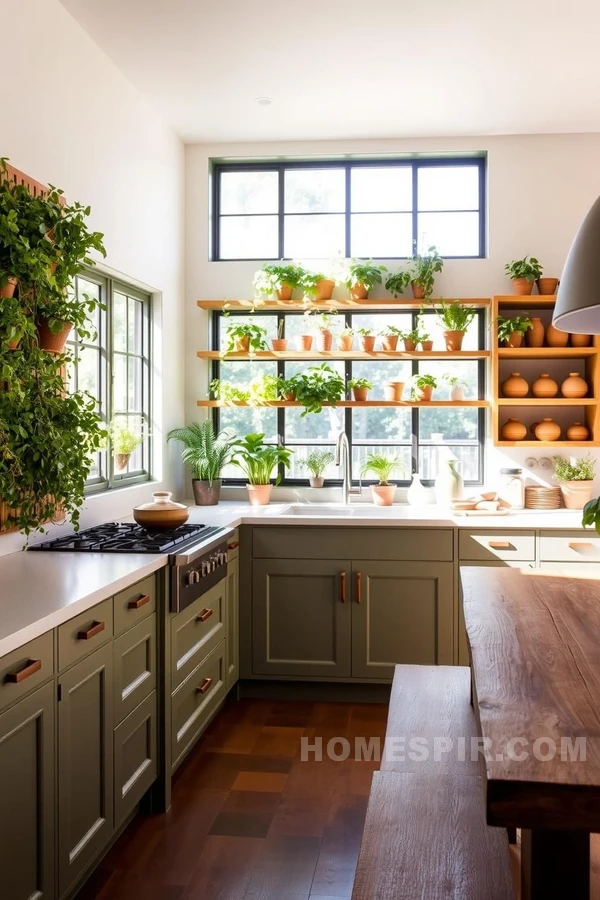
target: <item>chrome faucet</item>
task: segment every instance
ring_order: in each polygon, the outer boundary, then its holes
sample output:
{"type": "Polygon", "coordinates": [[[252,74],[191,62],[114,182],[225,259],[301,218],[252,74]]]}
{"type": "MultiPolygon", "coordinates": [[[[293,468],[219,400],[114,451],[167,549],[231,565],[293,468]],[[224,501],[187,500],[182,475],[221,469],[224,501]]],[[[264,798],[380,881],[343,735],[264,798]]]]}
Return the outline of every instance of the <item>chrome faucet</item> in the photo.
{"type": "Polygon", "coordinates": [[[360,484],[358,487],[352,487],[351,480],[350,449],[346,433],[342,431],[338,435],[336,444],[335,459],[336,466],[340,466],[343,460],[343,503],[348,506],[350,496],[360,496],[362,492],[360,484]]]}

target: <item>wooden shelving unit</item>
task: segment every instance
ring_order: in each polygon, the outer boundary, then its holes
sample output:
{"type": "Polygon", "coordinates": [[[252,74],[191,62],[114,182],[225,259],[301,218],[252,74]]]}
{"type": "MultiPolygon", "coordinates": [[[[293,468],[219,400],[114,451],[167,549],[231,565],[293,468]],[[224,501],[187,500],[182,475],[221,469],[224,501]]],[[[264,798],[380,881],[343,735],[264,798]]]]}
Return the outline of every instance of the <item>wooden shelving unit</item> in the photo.
{"type": "Polygon", "coordinates": [[[447,351],[378,351],[368,352],[357,350],[343,351],[260,351],[253,353],[214,351],[206,351],[202,350],[197,352],[198,358],[207,360],[240,361],[262,360],[307,361],[381,360],[412,360],[416,359],[445,360],[464,360],[481,359],[490,357],[490,351],[486,350],[453,352],[447,351]]]}
{"type": "MultiPolygon", "coordinates": [[[[433,298],[428,301],[408,299],[404,300],[390,297],[354,301],[350,297],[316,302],[310,299],[305,302],[301,300],[294,300],[287,302],[272,300],[263,301],[226,299],[216,300],[202,299],[197,301],[198,307],[205,310],[217,310],[246,311],[251,312],[253,308],[257,310],[290,311],[304,311],[308,309],[315,311],[326,311],[330,310],[367,312],[371,310],[388,309],[395,312],[402,311],[411,311],[427,306],[440,305],[440,298],[433,298]]],[[[486,307],[490,305],[490,298],[462,298],[464,303],[478,307],[486,307]]]]}
{"type": "MultiPolygon", "coordinates": [[[[381,407],[419,407],[423,408],[438,407],[450,408],[455,407],[488,408],[490,404],[485,400],[466,400],[458,402],[437,400],[425,401],[390,401],[373,399],[365,401],[343,400],[334,405],[338,407],[372,408],[381,407]]],[[[197,400],[197,406],[210,408],[237,407],[257,407],[286,408],[303,407],[300,403],[293,401],[274,401],[258,404],[252,404],[241,402],[210,400],[197,400]]],[[[332,404],[325,403],[324,407],[332,404]]]]}

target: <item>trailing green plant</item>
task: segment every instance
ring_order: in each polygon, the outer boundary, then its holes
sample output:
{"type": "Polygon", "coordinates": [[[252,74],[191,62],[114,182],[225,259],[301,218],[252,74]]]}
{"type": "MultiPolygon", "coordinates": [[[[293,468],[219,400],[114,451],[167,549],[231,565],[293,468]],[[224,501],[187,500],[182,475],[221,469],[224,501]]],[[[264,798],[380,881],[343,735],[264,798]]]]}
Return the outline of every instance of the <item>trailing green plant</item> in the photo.
{"type": "Polygon", "coordinates": [[[363,462],[361,468],[361,474],[364,478],[370,471],[379,479],[379,484],[383,485],[388,484],[392,473],[396,470],[403,472],[404,468],[401,460],[398,456],[389,456],[373,453],[368,453],[363,462]]]}
{"type": "MultiPolygon", "coordinates": [[[[243,471],[251,485],[262,485],[269,484],[274,470],[280,465],[289,469],[292,451],[278,445],[265,445],[264,440],[265,434],[252,433],[247,435],[239,441],[231,462],[243,471]]],[[[276,485],[280,483],[281,475],[278,471],[275,481],[276,485]]]]}
{"type": "Polygon", "coordinates": [[[293,393],[296,399],[304,408],[301,416],[305,417],[308,413],[320,413],[325,403],[335,407],[345,394],[345,382],[341,375],[325,363],[318,366],[311,366],[303,373],[299,373],[288,380],[289,393],[293,393]]]}
{"type": "Polygon", "coordinates": [[[435,275],[441,273],[444,265],[444,261],[439,254],[435,246],[431,245],[427,249],[426,253],[422,254],[415,252],[413,256],[408,260],[408,265],[407,270],[410,282],[423,290],[425,299],[428,300],[432,295],[435,279],[435,275]]]}
{"type": "Polygon", "coordinates": [[[499,341],[503,343],[509,341],[512,334],[517,333],[524,335],[526,331],[533,328],[533,321],[528,317],[523,317],[515,316],[511,318],[505,318],[502,316],[498,316],[496,322],[498,337],[499,341]]]}
{"type": "Polygon", "coordinates": [[[313,478],[320,478],[327,467],[334,461],[335,457],[331,451],[319,450],[314,450],[309,453],[306,458],[298,461],[301,470],[308,470],[313,478]]]}
{"type": "Polygon", "coordinates": [[[373,390],[373,383],[365,378],[357,378],[355,379],[350,379],[347,384],[350,389],[359,389],[373,390]]]}
{"type": "Polygon", "coordinates": [[[335,328],[339,320],[338,314],[325,313],[321,313],[318,317],[316,324],[317,329],[321,331],[330,331],[335,328]]]}
{"type": "Polygon", "coordinates": [[[511,279],[524,279],[530,282],[533,282],[540,278],[543,272],[543,267],[535,257],[530,256],[526,256],[520,260],[514,260],[505,265],[505,270],[511,279]]]}
{"type": "Polygon", "coordinates": [[[447,331],[466,331],[476,315],[476,311],[474,307],[465,305],[459,299],[448,303],[440,299],[441,308],[435,312],[440,322],[447,331]]]}
{"type": "Polygon", "coordinates": [[[0,299],[0,344],[6,349],[9,343],[20,340],[27,334],[33,338],[36,333],[35,324],[31,313],[18,296],[0,299]]]}
{"type": "Polygon", "coordinates": [[[295,289],[303,286],[303,282],[307,273],[302,267],[292,264],[288,265],[272,264],[265,264],[260,270],[256,272],[253,281],[253,287],[255,296],[265,295],[268,296],[273,296],[286,285],[295,289]]]}
{"type": "Polygon", "coordinates": [[[402,270],[390,275],[385,282],[385,287],[393,296],[397,297],[403,294],[404,291],[411,281],[411,274],[407,271],[402,270]]]}
{"type": "Polygon", "coordinates": [[[558,482],[583,481],[593,481],[595,473],[595,459],[589,454],[584,457],[579,459],[575,458],[568,459],[564,457],[558,456],[553,457],[553,462],[554,476],[558,482]]]}
{"type": "Polygon", "coordinates": [[[239,441],[233,430],[225,429],[216,434],[212,421],[207,420],[200,423],[195,422],[188,426],[171,430],[168,435],[168,441],[175,440],[183,444],[182,461],[191,467],[193,478],[203,481],[207,481],[211,487],[214,481],[220,478],[222,471],[231,461],[239,441]]]}
{"type": "Polygon", "coordinates": [[[346,262],[346,269],[343,281],[344,286],[350,290],[357,284],[362,284],[367,291],[371,291],[375,285],[382,284],[382,273],[388,271],[384,265],[377,265],[371,260],[365,260],[351,259],[346,262]]]}
{"type": "Polygon", "coordinates": [[[250,399],[250,389],[239,386],[229,382],[218,379],[212,379],[209,389],[213,399],[228,403],[247,403],[250,399]]]}
{"type": "Polygon", "coordinates": [[[132,453],[143,443],[144,437],[140,430],[131,428],[127,417],[114,417],[109,424],[108,429],[109,442],[114,453],[128,455],[132,453]]]}
{"type": "Polygon", "coordinates": [[[416,344],[420,342],[420,331],[418,325],[408,330],[400,332],[400,338],[405,341],[411,341],[416,344]]]}
{"type": "Polygon", "coordinates": [[[225,353],[235,352],[237,342],[248,338],[250,351],[256,352],[268,350],[268,346],[265,339],[267,334],[267,330],[254,323],[236,323],[234,318],[227,321],[225,340],[225,353]]]}

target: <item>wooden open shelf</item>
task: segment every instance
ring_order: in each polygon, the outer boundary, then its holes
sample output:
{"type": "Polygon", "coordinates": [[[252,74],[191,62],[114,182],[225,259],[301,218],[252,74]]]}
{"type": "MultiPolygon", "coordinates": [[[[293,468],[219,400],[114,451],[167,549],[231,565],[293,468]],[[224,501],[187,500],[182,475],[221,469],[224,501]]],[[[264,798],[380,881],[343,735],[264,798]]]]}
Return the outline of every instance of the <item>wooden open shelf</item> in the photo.
{"type": "Polygon", "coordinates": [[[507,441],[499,440],[495,442],[495,446],[501,447],[526,448],[562,448],[571,448],[600,447],[600,441],[595,441],[591,440],[585,441],[567,441],[561,440],[553,442],[545,442],[537,440],[507,441]]]}
{"type": "Polygon", "coordinates": [[[540,295],[536,294],[528,295],[520,295],[512,294],[510,295],[498,295],[493,298],[497,305],[507,308],[519,308],[523,309],[544,308],[553,308],[556,300],[556,295],[540,295]]]}
{"type": "MultiPolygon", "coordinates": [[[[391,297],[369,299],[365,300],[354,300],[349,297],[316,302],[312,299],[302,300],[294,300],[286,302],[275,300],[243,300],[231,299],[211,300],[205,299],[197,300],[198,307],[207,310],[251,311],[255,309],[259,310],[304,311],[308,309],[315,311],[324,311],[331,310],[367,312],[371,310],[410,311],[424,307],[440,305],[440,298],[433,298],[429,301],[409,299],[404,300],[391,297]]],[[[461,298],[461,302],[475,307],[486,307],[490,305],[490,298],[461,298]]]]}
{"type": "MultiPolygon", "coordinates": [[[[447,408],[456,407],[487,408],[490,404],[485,400],[466,400],[458,402],[437,400],[425,401],[390,401],[373,399],[365,401],[341,400],[335,406],[340,407],[376,408],[381,407],[442,407],[447,408]]],[[[295,401],[273,401],[260,404],[255,404],[229,401],[211,400],[197,400],[197,406],[213,408],[234,407],[261,408],[267,407],[278,408],[287,408],[302,407],[303,405],[295,401]]],[[[324,407],[332,404],[325,403],[324,407]]]]}
{"type": "Polygon", "coordinates": [[[496,399],[497,406],[550,407],[554,406],[559,407],[575,408],[579,406],[596,406],[598,401],[593,398],[588,397],[577,399],[572,399],[559,397],[553,398],[538,398],[534,397],[518,398],[503,398],[496,399]]]}
{"type": "Polygon", "coordinates": [[[538,348],[520,347],[522,348],[502,347],[498,348],[497,353],[498,359],[563,359],[584,358],[597,355],[598,351],[593,345],[588,347],[566,347],[562,348],[546,347],[538,348]]]}
{"type": "Polygon", "coordinates": [[[359,350],[345,351],[299,351],[295,350],[281,351],[258,351],[254,353],[230,352],[202,350],[197,352],[197,356],[201,359],[231,361],[272,360],[294,361],[353,360],[412,360],[416,359],[449,360],[466,360],[486,358],[490,357],[490,351],[486,350],[462,351],[458,352],[444,351],[386,351],[380,350],[369,352],[359,350]]]}

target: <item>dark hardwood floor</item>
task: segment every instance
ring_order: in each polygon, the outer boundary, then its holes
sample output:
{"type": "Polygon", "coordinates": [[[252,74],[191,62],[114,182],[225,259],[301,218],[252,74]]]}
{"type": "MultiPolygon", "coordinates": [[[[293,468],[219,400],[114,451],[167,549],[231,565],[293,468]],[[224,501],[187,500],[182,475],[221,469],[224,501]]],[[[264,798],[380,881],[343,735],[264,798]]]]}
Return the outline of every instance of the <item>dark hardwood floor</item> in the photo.
{"type": "Polygon", "coordinates": [[[325,900],[350,900],[372,774],[380,765],[374,761],[348,759],[343,761],[300,759],[301,736],[323,738],[324,746],[330,738],[384,737],[387,705],[253,701],[228,702],[180,772],[174,786],[172,809],[165,815],[136,818],[77,896],[79,900],[325,900]]]}

